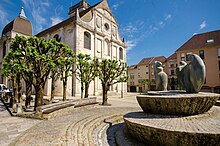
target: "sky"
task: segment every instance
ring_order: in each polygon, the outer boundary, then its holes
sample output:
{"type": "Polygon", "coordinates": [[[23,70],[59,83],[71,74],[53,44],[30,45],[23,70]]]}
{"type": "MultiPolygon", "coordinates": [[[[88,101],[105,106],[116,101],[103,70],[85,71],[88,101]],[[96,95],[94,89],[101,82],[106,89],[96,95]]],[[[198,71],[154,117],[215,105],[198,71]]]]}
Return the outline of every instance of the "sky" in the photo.
{"type": "MultiPolygon", "coordinates": [[[[220,30],[220,0],[107,0],[110,8],[113,14],[116,18],[118,22],[118,26],[121,38],[125,38],[127,46],[127,61],[128,65],[138,64],[142,58],[150,57],[163,56],[168,57],[173,54],[176,50],[194,35],[197,34],[216,30],[220,30]]],[[[36,34],[43,30],[68,18],[68,11],[70,6],[79,2],[81,0],[7,0],[0,0],[0,34],[5,25],[17,17],[22,6],[24,6],[25,13],[28,19],[32,22],[33,28],[33,34],[36,34]]],[[[86,0],[91,6],[99,2],[101,0],[86,0]]]]}

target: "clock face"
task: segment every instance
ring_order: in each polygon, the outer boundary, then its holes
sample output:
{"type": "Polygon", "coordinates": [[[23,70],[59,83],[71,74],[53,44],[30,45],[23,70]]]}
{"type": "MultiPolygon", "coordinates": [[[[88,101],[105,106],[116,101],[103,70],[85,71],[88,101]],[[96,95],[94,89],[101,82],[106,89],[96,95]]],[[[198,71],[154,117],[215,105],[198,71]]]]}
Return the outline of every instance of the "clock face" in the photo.
{"type": "Polygon", "coordinates": [[[98,16],[96,19],[96,24],[98,28],[101,28],[101,18],[98,16]]]}

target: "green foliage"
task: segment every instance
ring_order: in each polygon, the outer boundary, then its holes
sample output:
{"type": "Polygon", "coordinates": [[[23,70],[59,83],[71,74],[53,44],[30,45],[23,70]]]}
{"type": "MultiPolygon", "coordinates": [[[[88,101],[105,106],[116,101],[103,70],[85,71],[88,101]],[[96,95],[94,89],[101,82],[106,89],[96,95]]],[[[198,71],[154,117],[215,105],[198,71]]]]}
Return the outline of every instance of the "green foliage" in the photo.
{"type": "Polygon", "coordinates": [[[98,76],[101,81],[103,90],[103,103],[101,104],[106,105],[107,103],[107,91],[108,91],[110,86],[120,82],[126,82],[128,78],[128,76],[126,74],[127,68],[127,64],[123,62],[115,60],[105,59],[100,62],[98,66],[98,76]]]}
{"type": "Polygon", "coordinates": [[[31,82],[31,84],[35,87],[36,93],[35,110],[37,105],[38,106],[42,104],[43,92],[44,87],[47,79],[51,71],[54,71],[57,66],[61,64],[58,63],[65,64],[63,61],[68,55],[65,54],[71,54],[72,56],[72,51],[68,46],[63,43],[58,42],[55,40],[51,40],[47,41],[43,38],[32,37],[26,38],[25,37],[16,35],[16,37],[11,41],[10,50],[4,61],[4,75],[7,76],[13,76],[13,72],[14,70],[21,74],[24,80],[27,81],[27,80],[31,82]],[[13,60],[12,64],[11,60],[13,60]]]}
{"type": "Polygon", "coordinates": [[[81,82],[81,98],[83,98],[83,92],[85,88],[85,93],[84,98],[88,98],[88,91],[89,85],[95,78],[98,75],[97,70],[97,65],[98,60],[96,59],[91,59],[90,55],[86,54],[81,54],[81,53],[76,56],[77,63],[76,61],[76,75],[77,79],[81,82]]]}
{"type": "Polygon", "coordinates": [[[141,78],[143,79],[139,79],[138,81],[140,85],[140,87],[144,88],[143,89],[142,92],[147,92],[149,88],[150,84],[150,80],[145,78],[141,78]]]}
{"type": "Polygon", "coordinates": [[[122,82],[126,82],[128,78],[127,74],[126,76],[127,67],[126,63],[119,61],[115,60],[105,59],[106,60],[101,60],[103,61],[99,63],[98,73],[100,81],[101,79],[102,84],[108,84],[106,85],[110,86],[117,83],[122,82]]]}
{"type": "Polygon", "coordinates": [[[141,79],[139,79],[140,86],[141,85],[148,85],[150,83],[149,80],[150,79],[143,78],[141,79]]]}

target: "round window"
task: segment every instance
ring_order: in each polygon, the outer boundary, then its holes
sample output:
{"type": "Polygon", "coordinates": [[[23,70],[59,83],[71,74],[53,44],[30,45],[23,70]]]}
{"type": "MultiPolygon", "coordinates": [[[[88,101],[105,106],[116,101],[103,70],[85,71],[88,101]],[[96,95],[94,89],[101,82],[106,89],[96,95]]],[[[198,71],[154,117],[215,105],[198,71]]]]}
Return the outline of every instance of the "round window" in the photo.
{"type": "Polygon", "coordinates": [[[109,24],[105,23],[104,26],[105,24],[105,29],[108,30],[109,30],[109,24]]]}

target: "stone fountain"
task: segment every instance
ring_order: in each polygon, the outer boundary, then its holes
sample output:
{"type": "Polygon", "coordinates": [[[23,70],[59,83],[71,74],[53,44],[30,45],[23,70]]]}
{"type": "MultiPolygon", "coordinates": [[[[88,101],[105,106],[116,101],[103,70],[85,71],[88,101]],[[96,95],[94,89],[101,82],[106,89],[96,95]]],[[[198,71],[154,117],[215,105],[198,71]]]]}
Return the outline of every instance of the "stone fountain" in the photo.
{"type": "Polygon", "coordinates": [[[154,69],[156,81],[156,89],[161,90],[159,91],[150,92],[146,95],[141,95],[137,96],[137,101],[144,112],[127,113],[129,114],[124,115],[124,120],[126,124],[126,128],[132,137],[133,137],[145,145],[154,146],[154,145],[159,146],[159,145],[168,146],[220,146],[220,107],[213,106],[220,96],[219,94],[199,92],[205,80],[206,73],[205,66],[201,58],[198,55],[192,54],[188,56],[191,63],[181,62],[180,66],[177,69],[177,73],[178,79],[181,85],[186,91],[167,91],[167,75],[163,71],[162,64],[159,62],[155,62],[154,69]]]}

